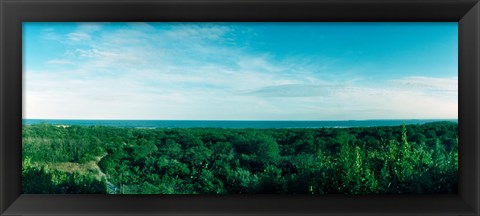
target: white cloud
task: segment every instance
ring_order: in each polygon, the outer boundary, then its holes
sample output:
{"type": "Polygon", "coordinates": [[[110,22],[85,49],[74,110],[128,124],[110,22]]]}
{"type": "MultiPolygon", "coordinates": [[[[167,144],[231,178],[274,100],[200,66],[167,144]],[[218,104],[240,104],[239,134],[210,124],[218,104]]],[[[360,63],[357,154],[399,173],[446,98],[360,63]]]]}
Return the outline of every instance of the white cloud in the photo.
{"type": "Polygon", "coordinates": [[[92,38],[92,34],[101,30],[103,23],[79,23],[75,30],[71,32],[63,34],[56,31],[54,27],[46,28],[42,30],[42,34],[41,36],[43,39],[61,42],[61,43],[71,45],[75,44],[79,44],[89,42],[91,42],[92,38]]]}
{"type": "Polygon", "coordinates": [[[47,28],[42,30],[42,36],[40,36],[44,39],[48,40],[52,40],[57,41],[61,39],[61,35],[57,34],[53,28],[47,28]]]}
{"type": "Polygon", "coordinates": [[[410,88],[425,89],[431,90],[448,91],[452,91],[457,92],[458,90],[458,77],[446,78],[427,77],[421,76],[410,76],[412,77],[408,77],[396,80],[392,80],[393,83],[402,86],[410,88]]]}
{"type": "Polygon", "coordinates": [[[47,64],[54,65],[74,65],[74,62],[66,60],[57,59],[54,59],[47,61],[47,64]]]}
{"type": "MultiPolygon", "coordinates": [[[[233,90],[251,84],[251,80],[260,80],[274,83],[275,77],[269,81],[255,74],[234,74],[231,79],[210,76],[200,77],[190,77],[185,80],[178,76],[170,79],[166,76],[153,78],[145,75],[155,75],[141,72],[135,79],[135,74],[129,72],[124,76],[83,80],[79,79],[73,79],[66,73],[61,76],[47,76],[40,74],[33,76],[27,76],[26,115],[30,117],[43,118],[51,118],[52,110],[55,110],[55,118],[72,118],[72,114],[78,118],[112,118],[135,119],[278,119],[322,119],[332,120],[394,118],[457,118],[458,112],[458,97],[438,97],[438,95],[406,88],[375,88],[343,86],[280,85],[275,87],[281,92],[256,92],[250,95],[233,90]],[[185,81],[190,86],[203,83],[228,86],[232,85],[232,90],[224,89],[223,91],[202,86],[187,88],[181,88],[185,81]],[[147,79],[151,79],[156,82],[153,86],[145,85],[147,79]],[[304,88],[312,88],[312,91],[304,91],[304,88]]],[[[264,90],[269,88],[259,88],[264,90]]]]}
{"type": "Polygon", "coordinates": [[[78,42],[84,40],[90,40],[91,38],[91,36],[89,34],[81,32],[72,32],[74,33],[69,33],[67,36],[68,40],[78,42]]]}
{"type": "Polygon", "coordinates": [[[80,42],[84,43],[86,41],[92,40],[92,38],[91,34],[97,31],[101,30],[101,25],[103,24],[97,23],[79,23],[77,29],[73,32],[67,34],[67,42],[79,43],[80,42]]]}
{"type": "Polygon", "coordinates": [[[164,36],[168,37],[173,40],[182,40],[186,39],[191,40],[218,40],[222,39],[222,36],[229,31],[229,28],[225,26],[221,26],[208,24],[200,24],[196,25],[188,24],[183,24],[185,25],[180,24],[172,29],[167,30],[163,32],[161,32],[164,36]]]}
{"type": "Polygon", "coordinates": [[[320,85],[316,85],[294,84],[287,84],[285,85],[269,86],[261,88],[257,90],[251,92],[247,92],[247,94],[266,97],[316,97],[330,95],[332,94],[332,90],[334,90],[338,87],[320,85]]]}

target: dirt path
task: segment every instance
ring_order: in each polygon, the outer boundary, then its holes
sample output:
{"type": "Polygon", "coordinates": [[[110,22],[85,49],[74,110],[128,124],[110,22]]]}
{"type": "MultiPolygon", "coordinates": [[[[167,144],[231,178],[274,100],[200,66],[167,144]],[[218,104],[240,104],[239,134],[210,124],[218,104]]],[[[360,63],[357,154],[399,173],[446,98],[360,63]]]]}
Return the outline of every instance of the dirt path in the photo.
{"type": "Polygon", "coordinates": [[[100,180],[101,180],[103,176],[107,181],[108,183],[108,178],[106,174],[102,171],[98,164],[104,157],[108,155],[108,153],[106,153],[100,156],[95,157],[95,160],[93,162],[89,162],[94,164],[93,166],[96,170],[99,173],[96,176],[97,179],[100,180]]]}
{"type": "Polygon", "coordinates": [[[97,179],[101,180],[103,176],[105,178],[107,186],[107,194],[116,194],[120,191],[118,187],[113,184],[108,180],[108,176],[104,173],[98,165],[98,164],[104,157],[108,155],[108,153],[105,153],[105,154],[101,156],[97,156],[95,162],[94,161],[97,170],[98,172],[97,179]]]}

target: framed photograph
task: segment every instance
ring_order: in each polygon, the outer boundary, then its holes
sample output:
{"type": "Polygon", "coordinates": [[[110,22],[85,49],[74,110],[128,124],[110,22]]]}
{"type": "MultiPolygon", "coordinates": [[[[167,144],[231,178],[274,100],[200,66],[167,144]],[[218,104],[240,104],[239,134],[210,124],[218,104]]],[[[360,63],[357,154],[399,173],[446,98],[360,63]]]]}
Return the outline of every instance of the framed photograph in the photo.
{"type": "Polygon", "coordinates": [[[0,215],[211,215],[299,215],[371,215],[480,215],[479,156],[480,8],[478,1],[276,1],[41,1],[5,1],[1,3],[1,25],[0,188],[0,215]]]}

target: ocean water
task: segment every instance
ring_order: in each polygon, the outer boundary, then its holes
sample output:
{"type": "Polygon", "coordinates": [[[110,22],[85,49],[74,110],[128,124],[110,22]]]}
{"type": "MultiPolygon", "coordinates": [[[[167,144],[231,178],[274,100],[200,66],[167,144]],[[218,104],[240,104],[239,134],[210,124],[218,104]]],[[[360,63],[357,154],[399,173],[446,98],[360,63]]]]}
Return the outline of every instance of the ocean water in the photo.
{"type": "Polygon", "coordinates": [[[26,125],[46,123],[54,125],[58,125],[99,126],[127,127],[138,128],[196,128],[200,127],[223,128],[326,128],[324,127],[333,128],[362,127],[385,126],[398,126],[404,124],[421,124],[439,121],[450,121],[457,122],[457,119],[433,119],[391,120],[361,120],[339,121],[240,121],[220,120],[216,121],[206,120],[92,120],[40,119],[23,119],[23,124],[26,125]]]}

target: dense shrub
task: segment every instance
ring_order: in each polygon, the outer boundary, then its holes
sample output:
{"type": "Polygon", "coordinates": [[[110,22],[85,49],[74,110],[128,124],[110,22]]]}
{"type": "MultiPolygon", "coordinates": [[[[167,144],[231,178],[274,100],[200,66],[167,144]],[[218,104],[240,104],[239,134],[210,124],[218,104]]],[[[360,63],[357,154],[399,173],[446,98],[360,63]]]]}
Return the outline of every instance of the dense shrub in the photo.
{"type": "Polygon", "coordinates": [[[239,194],[252,193],[325,194],[339,193],[354,194],[453,193],[457,192],[458,170],[458,124],[453,122],[437,122],[420,125],[410,125],[387,127],[324,128],[310,129],[231,129],[209,128],[165,129],[140,129],[93,126],[87,127],[73,126],[64,128],[44,124],[23,126],[23,191],[30,193],[106,193],[104,182],[76,173],[66,173],[24,164],[40,162],[45,164],[59,162],[86,163],[106,154],[98,164],[111,182],[119,189],[120,193],[177,194],[239,194]]]}

